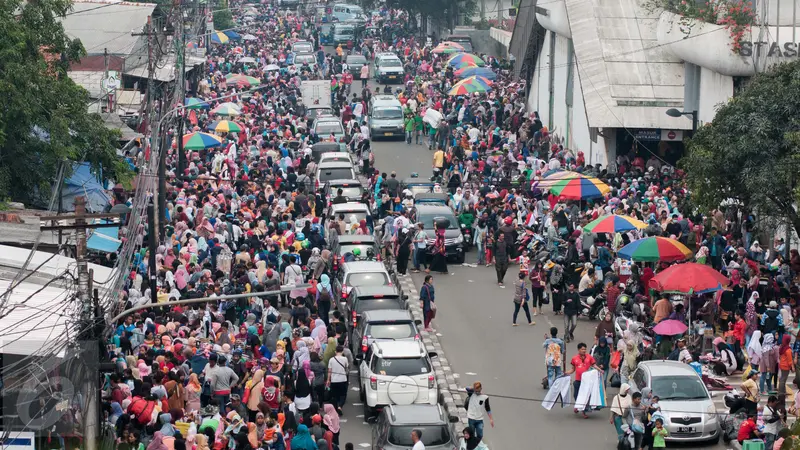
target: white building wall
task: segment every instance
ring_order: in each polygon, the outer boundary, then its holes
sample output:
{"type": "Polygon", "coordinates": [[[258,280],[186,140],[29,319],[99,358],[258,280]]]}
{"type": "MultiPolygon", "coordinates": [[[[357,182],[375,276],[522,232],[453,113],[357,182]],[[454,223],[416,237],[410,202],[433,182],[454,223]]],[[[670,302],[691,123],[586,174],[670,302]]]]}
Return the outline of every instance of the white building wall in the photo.
{"type": "Polygon", "coordinates": [[[537,68],[533,76],[533,85],[528,98],[528,109],[531,111],[538,111],[540,119],[545,126],[549,123],[549,94],[548,90],[549,78],[550,42],[554,33],[547,32],[542,45],[540,53],[537,59],[537,68]]]}
{"type": "Polygon", "coordinates": [[[577,69],[574,74],[575,76],[573,97],[574,105],[572,109],[572,132],[571,147],[575,152],[582,151],[586,160],[587,164],[601,164],[606,168],[608,161],[608,151],[606,147],[606,143],[602,136],[598,135],[596,143],[591,141],[587,116],[585,112],[585,107],[582,89],[579,76],[577,69]]]}
{"type": "Polygon", "coordinates": [[[701,67],[699,105],[698,114],[699,124],[707,123],[712,121],[716,113],[718,106],[727,102],[733,95],[733,78],[729,76],[723,75],[705,67],[701,67]]]}
{"type": "Polygon", "coordinates": [[[565,139],[565,143],[566,147],[571,148],[572,143],[568,140],[571,133],[569,129],[568,110],[566,103],[566,91],[568,75],[568,57],[569,39],[559,35],[555,35],[556,41],[555,47],[554,70],[553,114],[551,132],[565,139]]]}

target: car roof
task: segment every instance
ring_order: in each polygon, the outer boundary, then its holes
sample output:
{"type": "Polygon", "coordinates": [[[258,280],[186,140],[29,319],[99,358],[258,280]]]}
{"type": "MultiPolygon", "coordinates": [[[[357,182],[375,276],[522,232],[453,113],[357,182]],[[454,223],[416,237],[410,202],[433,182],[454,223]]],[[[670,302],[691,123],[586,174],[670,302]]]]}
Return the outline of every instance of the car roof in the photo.
{"type": "Polygon", "coordinates": [[[434,186],[435,184],[434,182],[420,178],[416,177],[408,177],[403,179],[403,181],[402,181],[404,185],[427,185],[434,186]]]}
{"type": "Polygon", "coordinates": [[[352,55],[347,55],[346,60],[348,60],[352,58],[358,58],[366,60],[365,56],[360,54],[350,54],[352,55]]]}
{"type": "Polygon", "coordinates": [[[448,423],[441,405],[417,404],[409,405],[391,405],[384,409],[392,425],[445,425],[448,423]]]}
{"type": "Polygon", "coordinates": [[[424,193],[418,193],[414,195],[414,200],[433,199],[440,200],[449,201],[449,195],[444,193],[422,192],[424,193]]]}
{"type": "Polygon", "coordinates": [[[374,244],[376,241],[374,236],[370,235],[341,235],[336,238],[336,242],[340,244],[352,244],[356,242],[366,243],[370,244],[374,244]]]}
{"type": "Polygon", "coordinates": [[[641,367],[648,371],[652,377],[667,376],[698,376],[696,371],[692,367],[687,364],[676,361],[666,360],[654,360],[650,361],[644,361],[639,363],[639,367],[641,367]]]}
{"type": "Polygon", "coordinates": [[[398,295],[399,297],[399,292],[396,286],[360,286],[354,288],[355,294],[357,297],[364,296],[381,295],[385,296],[392,295],[398,295]]]}
{"type": "Polygon", "coordinates": [[[377,105],[386,106],[398,106],[398,107],[402,106],[401,102],[395,97],[390,95],[383,95],[374,97],[373,106],[379,106],[377,105]]]}
{"type": "Polygon", "coordinates": [[[376,322],[385,321],[413,321],[413,316],[410,311],[401,309],[388,309],[386,310],[375,310],[367,311],[362,314],[362,318],[366,323],[374,321],[376,322]]]}
{"type": "Polygon", "coordinates": [[[338,117],[331,115],[322,115],[316,118],[316,122],[336,122],[341,123],[338,117]]]}
{"type": "Polygon", "coordinates": [[[337,212],[342,211],[368,211],[368,207],[364,204],[359,202],[347,202],[343,203],[333,204],[330,209],[337,212]]]}
{"type": "Polygon", "coordinates": [[[423,356],[426,355],[425,350],[420,341],[377,341],[372,344],[375,348],[376,352],[382,357],[387,358],[397,358],[423,356]]]}
{"type": "Polygon", "coordinates": [[[352,164],[347,161],[326,161],[318,165],[318,169],[333,168],[352,168],[352,164]]]}
{"type": "Polygon", "coordinates": [[[450,207],[445,205],[429,204],[422,204],[415,207],[418,213],[427,213],[425,214],[431,213],[435,214],[442,213],[448,213],[452,215],[454,211],[450,207]]]}
{"type": "Polygon", "coordinates": [[[331,180],[326,182],[327,183],[332,187],[348,185],[355,184],[359,185],[363,187],[363,186],[359,180],[353,179],[339,179],[335,180],[331,180]]]}
{"type": "Polygon", "coordinates": [[[338,152],[326,152],[320,155],[321,160],[322,159],[328,159],[345,158],[348,160],[352,159],[351,158],[350,153],[346,152],[336,151],[338,152]]]}
{"type": "Polygon", "coordinates": [[[319,142],[313,145],[312,146],[312,151],[317,149],[334,148],[339,149],[339,143],[331,142],[319,142]]]}
{"type": "Polygon", "coordinates": [[[343,268],[345,273],[370,273],[381,272],[388,273],[388,272],[385,266],[382,262],[372,261],[354,261],[350,262],[343,263],[343,268]]]}

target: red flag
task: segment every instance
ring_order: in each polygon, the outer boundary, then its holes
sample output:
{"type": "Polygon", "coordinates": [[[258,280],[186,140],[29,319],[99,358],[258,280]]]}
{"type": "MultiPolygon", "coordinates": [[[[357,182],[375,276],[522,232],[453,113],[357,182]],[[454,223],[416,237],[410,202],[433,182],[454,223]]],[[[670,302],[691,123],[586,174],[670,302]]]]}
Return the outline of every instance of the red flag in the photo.
{"type": "Polygon", "coordinates": [[[198,120],[196,114],[197,113],[193,110],[191,110],[189,114],[189,120],[193,125],[197,126],[198,124],[198,120]]]}

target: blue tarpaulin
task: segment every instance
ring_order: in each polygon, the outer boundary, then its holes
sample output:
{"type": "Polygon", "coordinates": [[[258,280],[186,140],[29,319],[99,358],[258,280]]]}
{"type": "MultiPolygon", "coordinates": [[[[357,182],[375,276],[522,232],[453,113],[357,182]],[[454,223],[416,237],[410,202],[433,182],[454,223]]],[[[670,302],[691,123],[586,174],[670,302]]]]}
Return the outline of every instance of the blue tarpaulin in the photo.
{"type": "Polygon", "coordinates": [[[72,175],[69,178],[64,180],[64,184],[62,188],[62,211],[74,211],[74,199],[78,196],[84,196],[87,201],[87,212],[99,213],[103,211],[110,202],[110,198],[100,181],[90,170],[90,163],[77,163],[73,165],[72,175]]]}
{"type": "Polygon", "coordinates": [[[90,250],[109,253],[113,253],[116,252],[121,244],[121,240],[118,239],[119,229],[118,227],[110,227],[108,228],[100,228],[94,229],[92,234],[87,241],[87,248],[90,250]]]}

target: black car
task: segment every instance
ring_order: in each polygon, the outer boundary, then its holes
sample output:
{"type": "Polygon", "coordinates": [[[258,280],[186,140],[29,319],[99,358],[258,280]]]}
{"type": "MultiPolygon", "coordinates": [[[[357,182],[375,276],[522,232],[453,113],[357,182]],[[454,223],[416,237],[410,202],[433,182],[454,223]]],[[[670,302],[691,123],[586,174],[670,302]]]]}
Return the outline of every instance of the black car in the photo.
{"type": "Polygon", "coordinates": [[[331,243],[331,255],[333,263],[333,268],[334,274],[339,268],[340,264],[344,262],[344,257],[347,253],[351,253],[357,248],[361,254],[358,260],[378,260],[380,253],[377,240],[373,235],[336,235],[334,231],[330,239],[331,243]]]}
{"type": "Polygon", "coordinates": [[[411,438],[411,430],[420,430],[422,435],[421,441],[428,450],[447,450],[459,448],[458,437],[453,427],[459,420],[457,416],[448,416],[441,405],[416,405],[388,405],[374,420],[377,426],[372,427],[372,448],[384,450],[403,450],[411,448],[414,444],[411,438]]]}
{"type": "Polygon", "coordinates": [[[333,200],[337,195],[338,189],[342,189],[344,194],[341,194],[349,200],[347,201],[357,202],[361,200],[361,197],[365,190],[362,184],[357,179],[343,179],[341,180],[333,180],[326,182],[323,188],[323,194],[325,199],[329,202],[333,200]]]}
{"type": "Polygon", "coordinates": [[[417,327],[422,324],[420,320],[415,320],[410,311],[402,309],[392,310],[381,310],[362,312],[362,319],[351,333],[351,349],[355,358],[360,359],[374,341],[385,341],[420,340],[420,335],[417,327]]]}
{"type": "Polygon", "coordinates": [[[402,180],[400,189],[403,190],[407,189],[411,191],[413,195],[420,193],[433,193],[435,185],[433,182],[415,177],[410,177],[402,180]]]}
{"type": "Polygon", "coordinates": [[[346,57],[345,61],[351,74],[352,74],[354,79],[360,79],[361,70],[363,66],[369,64],[367,60],[363,55],[357,54],[351,54],[346,57]]]}
{"type": "Polygon", "coordinates": [[[365,286],[361,287],[357,287],[351,290],[345,302],[339,304],[339,308],[345,319],[348,330],[349,337],[352,337],[353,330],[358,327],[358,323],[364,313],[368,311],[385,310],[407,309],[408,303],[403,297],[397,286],[365,286]]]}
{"type": "Polygon", "coordinates": [[[428,235],[427,241],[429,246],[435,242],[434,229],[434,223],[445,224],[445,244],[447,257],[455,259],[458,264],[464,263],[466,250],[466,244],[456,217],[453,211],[449,206],[426,204],[415,205],[411,212],[412,222],[421,222],[428,235]]]}
{"type": "Polygon", "coordinates": [[[315,162],[319,163],[321,157],[324,153],[337,152],[341,152],[341,147],[339,143],[333,142],[320,142],[312,145],[312,158],[315,162]]]}

